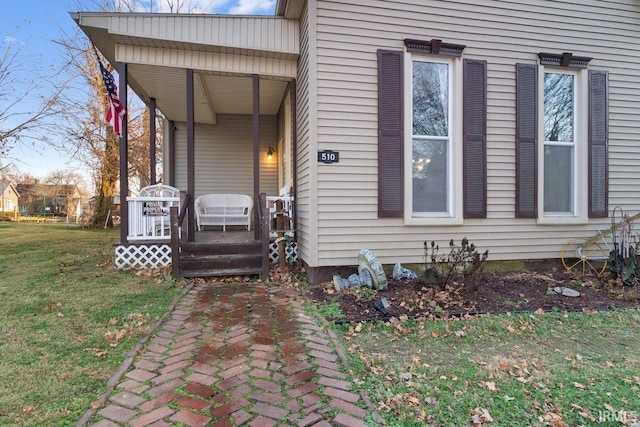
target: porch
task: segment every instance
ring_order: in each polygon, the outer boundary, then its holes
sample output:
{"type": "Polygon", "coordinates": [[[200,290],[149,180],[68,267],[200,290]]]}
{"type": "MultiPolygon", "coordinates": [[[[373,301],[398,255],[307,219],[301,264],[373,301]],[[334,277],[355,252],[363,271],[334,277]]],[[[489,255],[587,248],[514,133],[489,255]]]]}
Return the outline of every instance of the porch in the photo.
{"type": "MultiPolygon", "coordinates": [[[[219,259],[220,268],[203,268],[199,275],[219,275],[243,270],[264,276],[278,249],[278,232],[271,227],[266,196],[276,197],[282,187],[291,188],[291,196],[295,198],[297,161],[296,142],[296,82],[299,53],[298,21],[275,17],[261,17],[131,14],[80,12],[71,15],[107,61],[118,71],[120,103],[127,105],[127,86],[150,108],[149,168],[151,184],[156,184],[160,156],[156,154],[156,123],[162,127],[162,182],[183,191],[180,200],[146,200],[150,215],[140,215],[143,205],[122,204],[120,243],[116,245],[116,265],[120,268],[147,268],[171,265],[174,275],[187,276],[186,266],[197,257],[210,265],[226,252],[226,259],[219,259]],[[222,233],[215,229],[197,230],[195,199],[203,194],[247,194],[254,202],[254,212],[251,219],[251,233],[233,230],[222,233]],[[178,210],[174,224],[169,214],[172,207],[178,210]],[[256,29],[248,36],[246,28],[256,29]]],[[[128,142],[128,120],[124,120],[120,137],[120,194],[129,195],[128,142]]],[[[296,242],[293,234],[289,233],[286,242],[296,242]]]]}
{"type": "Polygon", "coordinates": [[[293,226],[294,209],[292,196],[260,196],[255,204],[257,216],[250,232],[246,226],[238,225],[226,226],[226,231],[220,226],[188,227],[186,222],[189,218],[189,195],[172,187],[159,184],[147,187],[141,191],[141,196],[126,198],[130,219],[128,226],[128,243],[115,245],[115,263],[117,268],[126,269],[161,268],[171,265],[173,277],[191,277],[249,275],[266,276],[271,264],[294,263],[297,259],[297,248],[293,226]]]}

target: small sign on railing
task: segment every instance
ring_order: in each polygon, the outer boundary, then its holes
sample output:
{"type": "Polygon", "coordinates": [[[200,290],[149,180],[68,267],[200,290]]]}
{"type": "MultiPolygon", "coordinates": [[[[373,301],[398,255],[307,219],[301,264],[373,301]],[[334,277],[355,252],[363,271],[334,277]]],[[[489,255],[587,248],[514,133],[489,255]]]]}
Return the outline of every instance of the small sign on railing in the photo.
{"type": "Polygon", "coordinates": [[[169,201],[144,201],[142,207],[142,212],[143,216],[169,216],[169,201]]]}

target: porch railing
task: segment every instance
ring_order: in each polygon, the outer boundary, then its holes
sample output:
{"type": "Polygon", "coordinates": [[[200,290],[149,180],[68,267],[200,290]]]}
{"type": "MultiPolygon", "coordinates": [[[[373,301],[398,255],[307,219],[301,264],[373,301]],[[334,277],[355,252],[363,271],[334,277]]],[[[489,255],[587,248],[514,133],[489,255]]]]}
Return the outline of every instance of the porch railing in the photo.
{"type": "Polygon", "coordinates": [[[170,221],[171,243],[172,272],[173,278],[178,278],[180,273],[180,232],[183,227],[183,222],[187,215],[190,197],[186,192],[180,192],[180,203],[181,209],[179,209],[177,205],[170,208],[170,221]]]}
{"type": "Polygon", "coordinates": [[[134,241],[147,240],[166,240],[170,239],[170,225],[169,212],[171,207],[180,207],[180,192],[177,188],[162,184],[155,184],[141,188],[139,196],[131,196],[127,197],[128,209],[128,240],[134,241]]]}

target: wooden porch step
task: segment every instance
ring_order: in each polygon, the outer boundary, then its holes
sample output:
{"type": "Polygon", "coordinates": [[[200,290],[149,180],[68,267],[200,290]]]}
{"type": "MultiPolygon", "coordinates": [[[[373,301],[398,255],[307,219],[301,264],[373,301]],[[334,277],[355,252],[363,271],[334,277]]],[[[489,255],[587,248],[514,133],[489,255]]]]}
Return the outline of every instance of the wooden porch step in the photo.
{"type": "Polygon", "coordinates": [[[262,271],[262,247],[260,242],[249,242],[245,243],[191,243],[183,244],[180,257],[180,277],[216,277],[246,275],[260,275],[262,271]]]}
{"type": "Polygon", "coordinates": [[[250,241],[252,242],[232,243],[181,243],[181,257],[209,255],[238,254],[257,254],[261,253],[262,243],[257,241],[250,241]]]}
{"type": "Polygon", "coordinates": [[[220,269],[202,270],[184,271],[181,276],[187,278],[196,277],[225,277],[242,276],[246,276],[261,275],[261,269],[243,269],[220,269]]]}

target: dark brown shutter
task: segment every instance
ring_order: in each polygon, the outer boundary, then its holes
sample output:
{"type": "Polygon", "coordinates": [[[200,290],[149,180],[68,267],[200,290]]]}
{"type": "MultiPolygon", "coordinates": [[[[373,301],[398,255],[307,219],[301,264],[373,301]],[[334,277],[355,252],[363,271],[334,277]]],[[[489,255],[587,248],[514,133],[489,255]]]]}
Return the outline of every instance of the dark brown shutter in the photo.
{"type": "Polygon", "coordinates": [[[463,201],[464,205],[463,212],[465,218],[486,218],[487,183],[486,172],[486,136],[487,102],[486,94],[487,78],[487,62],[482,60],[464,59],[463,64],[463,201]]]}
{"type": "Polygon", "coordinates": [[[589,218],[602,218],[608,216],[608,160],[607,151],[608,129],[608,71],[589,70],[589,138],[588,142],[589,148],[589,218]]]}
{"type": "Polygon", "coordinates": [[[537,131],[537,116],[538,76],[537,64],[516,64],[516,193],[515,214],[516,218],[535,218],[537,214],[537,155],[536,151],[537,131]]]}
{"type": "Polygon", "coordinates": [[[403,146],[403,51],[378,50],[378,217],[401,217],[403,213],[403,166],[402,162],[403,146]]]}

